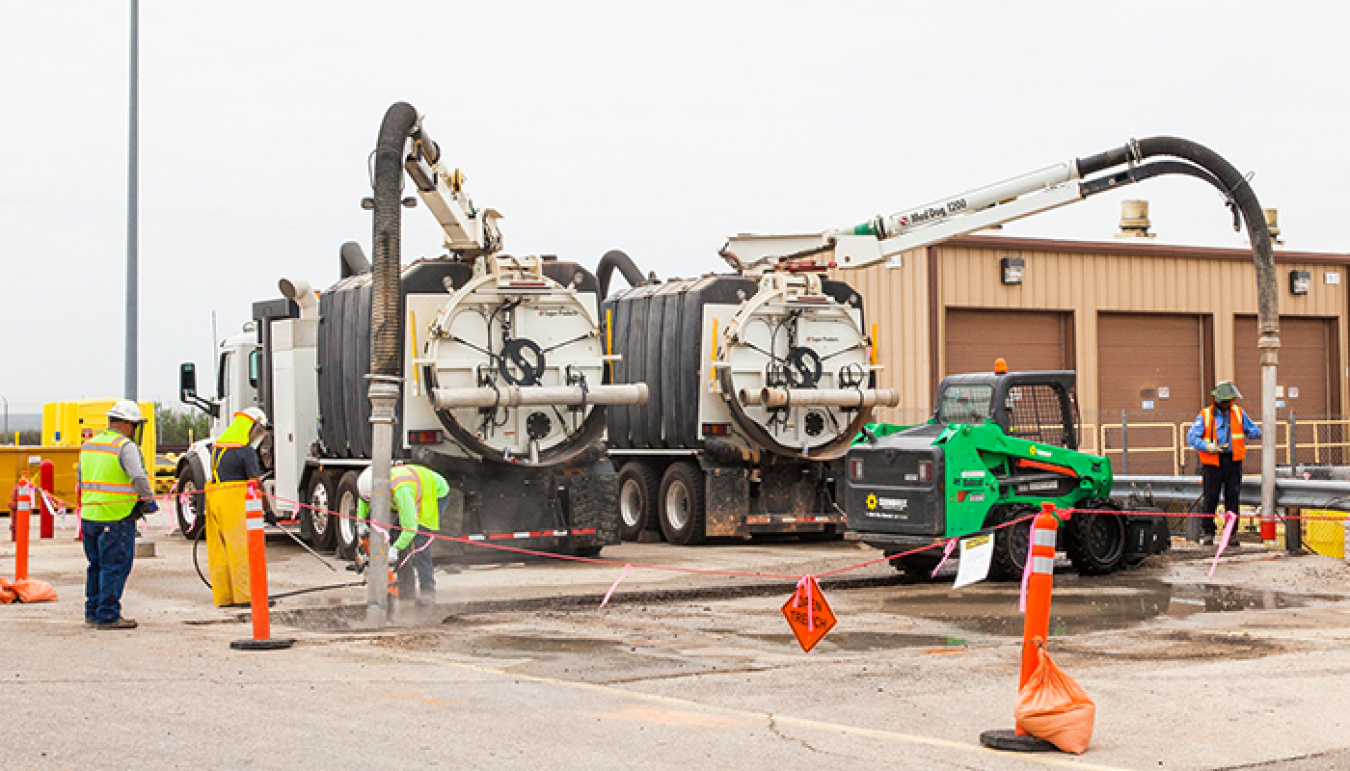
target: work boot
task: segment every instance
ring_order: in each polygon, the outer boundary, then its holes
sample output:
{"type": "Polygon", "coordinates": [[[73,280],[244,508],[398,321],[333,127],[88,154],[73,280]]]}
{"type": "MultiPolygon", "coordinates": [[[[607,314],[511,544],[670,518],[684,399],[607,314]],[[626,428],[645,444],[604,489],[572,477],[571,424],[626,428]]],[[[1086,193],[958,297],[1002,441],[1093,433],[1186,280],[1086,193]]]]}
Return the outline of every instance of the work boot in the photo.
{"type": "Polygon", "coordinates": [[[97,624],[97,630],[135,629],[138,625],[135,620],[127,618],[120,618],[112,622],[97,624]]]}
{"type": "Polygon", "coordinates": [[[1210,533],[1205,533],[1207,534],[1202,535],[1200,542],[1203,546],[1214,546],[1214,534],[1210,533]]]}
{"type": "Polygon", "coordinates": [[[1232,549],[1240,548],[1241,544],[1240,540],[1235,533],[1230,539],[1228,545],[1227,543],[1227,548],[1232,549]]]}
{"type": "Polygon", "coordinates": [[[421,592],[415,601],[416,606],[421,607],[429,607],[435,605],[435,593],[421,592]]]}
{"type": "Polygon", "coordinates": [[[97,621],[93,618],[84,618],[84,625],[88,627],[93,627],[97,626],[97,621]]]}

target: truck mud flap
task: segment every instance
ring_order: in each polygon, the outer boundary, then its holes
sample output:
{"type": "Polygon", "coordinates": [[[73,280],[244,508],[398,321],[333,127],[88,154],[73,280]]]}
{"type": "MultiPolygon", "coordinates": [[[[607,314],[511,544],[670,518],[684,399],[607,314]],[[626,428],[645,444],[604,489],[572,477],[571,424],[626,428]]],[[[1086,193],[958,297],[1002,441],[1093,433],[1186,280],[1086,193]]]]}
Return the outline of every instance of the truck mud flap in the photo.
{"type": "Polygon", "coordinates": [[[700,464],[703,468],[705,484],[705,532],[708,537],[743,537],[749,534],[746,517],[749,512],[750,490],[749,474],[746,469],[719,466],[700,456],[700,464]]]}

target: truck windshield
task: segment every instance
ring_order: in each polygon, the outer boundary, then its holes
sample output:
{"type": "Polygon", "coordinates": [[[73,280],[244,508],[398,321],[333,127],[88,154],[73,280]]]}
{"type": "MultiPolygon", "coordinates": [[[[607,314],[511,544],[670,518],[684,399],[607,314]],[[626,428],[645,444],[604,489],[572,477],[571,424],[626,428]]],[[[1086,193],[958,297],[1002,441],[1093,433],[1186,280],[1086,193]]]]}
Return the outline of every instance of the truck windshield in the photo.
{"type": "Polygon", "coordinates": [[[950,385],[942,391],[939,402],[938,421],[945,424],[960,423],[981,423],[990,417],[993,392],[992,385],[977,384],[979,385],[950,385]]]}

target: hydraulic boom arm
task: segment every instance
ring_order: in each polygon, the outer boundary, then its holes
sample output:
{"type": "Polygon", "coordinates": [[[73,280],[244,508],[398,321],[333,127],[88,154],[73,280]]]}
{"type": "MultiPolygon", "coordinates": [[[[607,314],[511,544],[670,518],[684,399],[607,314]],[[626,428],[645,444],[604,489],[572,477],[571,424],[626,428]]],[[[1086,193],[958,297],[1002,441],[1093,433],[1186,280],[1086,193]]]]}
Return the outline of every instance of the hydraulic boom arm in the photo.
{"type": "Polygon", "coordinates": [[[1224,185],[1211,173],[1198,165],[1177,161],[1159,161],[1140,166],[1143,157],[1136,142],[1093,157],[1064,162],[997,183],[869,220],[852,228],[799,236],[739,236],[731,237],[721,253],[744,267],[763,266],[804,257],[828,254],[839,267],[860,268],[888,259],[905,251],[1077,202],[1098,193],[1165,173],[1187,174],[1206,180],[1224,192],[1237,224],[1237,205],[1224,185]],[[1088,179],[1084,177],[1128,162],[1128,169],[1088,179]]]}
{"type": "Polygon", "coordinates": [[[502,238],[495,222],[503,216],[493,209],[477,210],[463,188],[464,176],[458,168],[450,172],[443,164],[439,146],[428,136],[419,119],[411,133],[412,147],[404,162],[405,169],[417,188],[418,194],[441,226],[445,234],[445,246],[449,251],[470,257],[493,253],[500,249],[502,238]]]}

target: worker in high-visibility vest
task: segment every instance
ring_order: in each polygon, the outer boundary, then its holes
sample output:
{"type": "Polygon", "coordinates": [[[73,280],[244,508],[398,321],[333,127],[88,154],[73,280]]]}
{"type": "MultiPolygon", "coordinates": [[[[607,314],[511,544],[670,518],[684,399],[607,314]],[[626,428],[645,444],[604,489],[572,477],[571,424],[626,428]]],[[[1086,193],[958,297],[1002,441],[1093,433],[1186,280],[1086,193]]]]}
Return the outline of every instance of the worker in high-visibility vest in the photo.
{"type": "Polygon", "coordinates": [[[227,430],[212,445],[210,478],[206,485],[206,517],[205,538],[208,549],[209,572],[214,600],[217,606],[244,605],[250,603],[249,563],[244,508],[248,483],[257,483],[261,475],[260,463],[255,446],[266,431],[267,422],[264,412],[255,406],[235,414],[227,430]]]}
{"type": "MultiPolygon", "coordinates": [[[[1202,482],[1201,513],[1212,515],[1222,492],[1225,511],[1239,513],[1242,462],[1246,454],[1246,439],[1261,439],[1262,431],[1236,402],[1242,396],[1234,383],[1223,380],[1212,390],[1213,404],[1200,412],[1187,433],[1188,443],[1196,450],[1201,462],[1202,482]]],[[[1206,516],[1201,519],[1203,545],[1213,545],[1216,533],[1216,525],[1213,516],[1206,516]]],[[[1238,538],[1233,538],[1230,546],[1238,546],[1238,538]]]]}
{"type": "MultiPolygon", "coordinates": [[[[389,553],[389,564],[398,573],[398,592],[401,600],[414,597],[413,573],[416,573],[416,603],[421,606],[434,605],[436,588],[431,550],[433,535],[439,531],[440,502],[449,495],[449,485],[443,476],[428,468],[412,463],[391,468],[391,511],[397,511],[399,531],[389,533],[393,540],[389,553]]],[[[360,498],[357,515],[359,521],[369,517],[369,505],[373,484],[373,470],[368,466],[357,479],[360,498]]]]}
{"type": "Polygon", "coordinates": [[[108,413],[109,428],[82,444],[78,464],[78,477],[82,544],[88,563],[86,580],[85,624],[101,630],[136,628],[137,622],[121,615],[121,596],[133,564],[136,534],[136,519],[158,509],[140,451],[134,440],[145,420],[136,401],[119,400],[108,413]]]}

